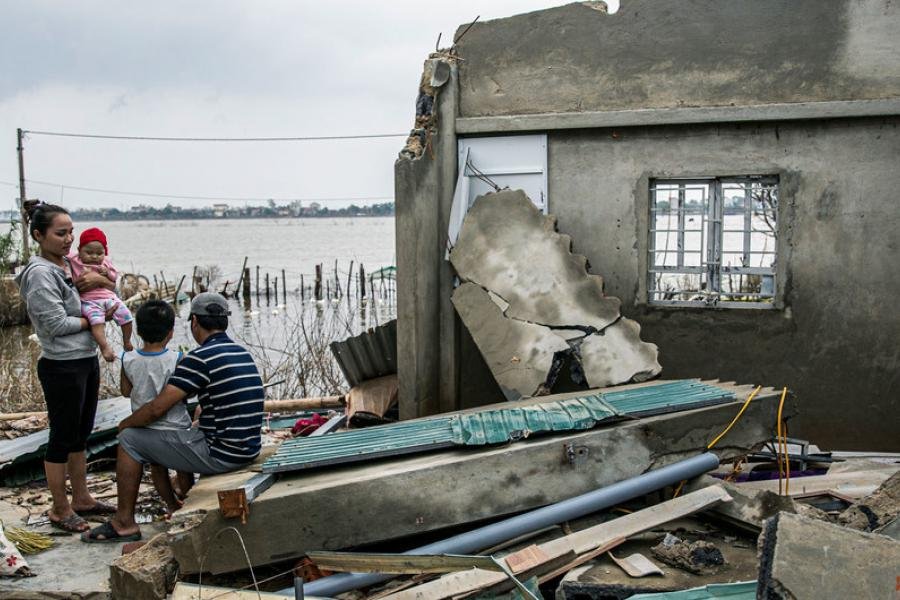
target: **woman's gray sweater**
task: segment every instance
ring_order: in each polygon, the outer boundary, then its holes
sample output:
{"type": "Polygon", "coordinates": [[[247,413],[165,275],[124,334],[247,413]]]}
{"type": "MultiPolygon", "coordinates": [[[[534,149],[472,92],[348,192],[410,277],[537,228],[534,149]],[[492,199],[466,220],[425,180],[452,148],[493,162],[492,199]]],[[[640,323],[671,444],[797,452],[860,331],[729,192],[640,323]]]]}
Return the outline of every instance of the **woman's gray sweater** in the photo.
{"type": "Polygon", "coordinates": [[[41,358],[57,360],[67,360],[91,357],[96,355],[97,346],[89,330],[81,330],[81,304],[78,292],[70,277],[63,268],[39,256],[33,256],[29,261],[24,270],[16,276],[21,295],[26,304],[28,315],[42,346],[41,358]]]}

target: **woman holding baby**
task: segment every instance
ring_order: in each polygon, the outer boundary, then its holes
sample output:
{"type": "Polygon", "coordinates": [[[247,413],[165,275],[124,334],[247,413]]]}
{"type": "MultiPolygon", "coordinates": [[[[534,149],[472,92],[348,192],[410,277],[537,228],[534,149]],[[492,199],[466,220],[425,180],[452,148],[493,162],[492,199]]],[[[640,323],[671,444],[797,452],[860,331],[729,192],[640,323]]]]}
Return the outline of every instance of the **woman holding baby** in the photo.
{"type": "MultiPolygon", "coordinates": [[[[26,205],[30,236],[39,246],[39,255],[31,258],[23,271],[16,277],[29,317],[41,344],[41,354],[37,369],[47,406],[50,433],[44,461],[46,477],[53,501],[48,516],[53,526],[71,532],[81,532],[90,528],[82,516],[114,513],[116,507],[94,500],[87,487],[85,447],[94,423],[98,400],[100,376],[96,342],[92,332],[93,319],[86,319],[80,292],[89,295],[114,295],[115,282],[101,268],[83,268],[82,274],[73,273],[74,256],[69,256],[74,240],[73,222],[65,208],[32,201],[26,205]],[[66,493],[66,476],[68,472],[73,496],[70,503],[66,493]]],[[[103,322],[114,315],[118,306],[107,307],[102,317],[103,322]]]]}

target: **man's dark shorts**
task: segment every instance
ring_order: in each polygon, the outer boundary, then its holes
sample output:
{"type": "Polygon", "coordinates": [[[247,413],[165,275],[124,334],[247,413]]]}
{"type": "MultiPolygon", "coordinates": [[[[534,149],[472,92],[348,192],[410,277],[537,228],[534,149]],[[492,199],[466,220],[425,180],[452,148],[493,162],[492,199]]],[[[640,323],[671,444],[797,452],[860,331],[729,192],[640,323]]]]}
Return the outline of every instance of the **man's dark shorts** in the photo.
{"type": "Polygon", "coordinates": [[[122,448],[135,460],[144,464],[158,464],[174,470],[210,475],[233,471],[249,463],[233,463],[210,456],[209,447],[203,433],[195,428],[180,430],[162,430],[140,427],[124,429],[119,435],[119,442],[122,448]]]}

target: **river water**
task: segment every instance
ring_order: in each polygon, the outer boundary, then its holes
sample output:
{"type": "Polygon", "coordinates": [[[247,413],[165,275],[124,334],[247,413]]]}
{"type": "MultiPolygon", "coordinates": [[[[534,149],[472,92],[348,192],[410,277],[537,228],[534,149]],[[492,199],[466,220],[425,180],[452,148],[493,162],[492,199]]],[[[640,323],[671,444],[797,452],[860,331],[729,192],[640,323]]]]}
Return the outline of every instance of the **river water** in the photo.
{"type": "MultiPolygon", "coordinates": [[[[121,273],[130,272],[161,279],[163,273],[170,284],[185,276],[184,290],[189,290],[193,268],[212,275],[212,289],[221,289],[226,281],[237,282],[245,256],[251,271],[251,286],[254,291],[248,303],[233,297],[229,334],[252,350],[265,381],[286,381],[269,389],[269,397],[294,397],[336,393],[346,386],[329,352],[328,344],[394,318],[397,312],[392,280],[377,278],[369,284],[364,302],[357,295],[358,268],[361,263],[368,274],[395,264],[395,233],[393,217],[348,218],[152,221],[76,222],[76,237],[87,227],[99,227],[107,234],[110,258],[121,273]],[[323,276],[333,296],[317,302],[309,296],[317,263],[323,265],[323,276]],[[265,274],[279,279],[277,299],[272,292],[267,300],[264,290],[265,274]],[[255,294],[257,266],[260,274],[260,294],[255,294]],[[281,282],[282,270],[287,281],[287,294],[281,282]],[[300,289],[301,276],[306,289],[301,299],[300,289]],[[346,287],[349,279],[352,283],[349,298],[346,287]],[[340,280],[340,295],[334,290],[340,280]]],[[[42,407],[32,370],[36,354],[29,340],[30,326],[3,328],[0,360],[0,392],[6,392],[5,405],[19,409],[42,407]],[[27,377],[28,385],[16,385],[6,380],[27,377]]],[[[171,347],[194,348],[187,321],[188,304],[181,304],[171,347]]],[[[115,363],[104,366],[104,388],[107,395],[116,392],[118,368],[115,363]]],[[[110,325],[107,332],[115,347],[120,347],[118,328],[110,325]]]]}

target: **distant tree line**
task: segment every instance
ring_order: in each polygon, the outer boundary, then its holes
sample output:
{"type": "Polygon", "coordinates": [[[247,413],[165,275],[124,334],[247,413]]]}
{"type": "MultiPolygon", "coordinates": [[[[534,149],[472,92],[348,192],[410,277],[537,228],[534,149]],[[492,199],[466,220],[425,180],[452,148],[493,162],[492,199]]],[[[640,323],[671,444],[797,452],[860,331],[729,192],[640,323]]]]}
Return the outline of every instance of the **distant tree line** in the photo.
{"type": "Polygon", "coordinates": [[[176,220],[209,219],[274,218],[286,218],[361,217],[394,216],[394,203],[390,202],[361,206],[353,204],[342,208],[329,208],[315,202],[304,205],[297,201],[286,205],[278,205],[272,200],[266,206],[237,206],[220,204],[199,208],[186,208],[169,204],[164,207],[140,205],[124,210],[116,208],[76,209],[71,211],[73,218],[80,220],[97,221],[130,220],[176,220]]]}

